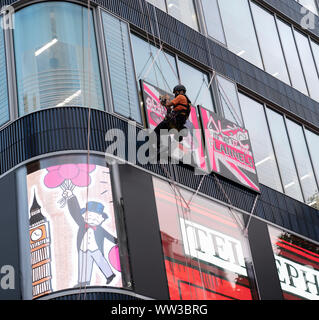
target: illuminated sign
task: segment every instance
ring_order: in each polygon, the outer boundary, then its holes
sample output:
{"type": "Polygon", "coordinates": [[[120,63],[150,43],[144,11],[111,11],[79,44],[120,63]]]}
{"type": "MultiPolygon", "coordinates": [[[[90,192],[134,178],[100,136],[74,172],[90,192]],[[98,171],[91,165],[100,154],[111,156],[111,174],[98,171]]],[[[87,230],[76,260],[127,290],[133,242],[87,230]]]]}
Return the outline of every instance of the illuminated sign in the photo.
{"type": "MultiPolygon", "coordinates": [[[[199,196],[193,198],[189,212],[185,206],[179,195],[173,193],[168,183],[153,177],[154,189],[162,242],[170,299],[201,300],[252,300],[255,296],[251,279],[245,262],[252,259],[247,248],[248,244],[239,227],[227,208],[214,202],[199,196]]],[[[182,189],[181,193],[186,201],[192,197],[192,193],[182,189]]],[[[237,213],[238,219],[242,219],[241,213],[237,213]]]]}
{"type": "Polygon", "coordinates": [[[247,276],[247,274],[243,252],[240,241],[234,238],[208,228],[188,220],[180,218],[180,222],[183,240],[185,254],[192,256],[204,261],[245,276],[247,276]]]}
{"type": "Polygon", "coordinates": [[[290,300],[306,299],[309,300],[319,300],[319,251],[318,246],[301,238],[273,227],[268,227],[270,235],[279,278],[284,297],[285,299],[290,300]]]}
{"type": "MultiPolygon", "coordinates": [[[[188,134],[178,146],[179,150],[177,150],[175,157],[178,157],[177,153],[185,153],[183,154],[191,153],[193,165],[205,171],[207,170],[204,151],[202,141],[202,136],[199,122],[197,112],[197,108],[191,105],[190,115],[185,125],[188,130],[188,134]]],[[[159,96],[167,95],[168,93],[146,82],[141,81],[141,85],[143,97],[146,116],[147,124],[150,129],[154,129],[162,121],[163,121],[166,115],[166,109],[160,104],[159,96]]],[[[171,99],[174,96],[169,95],[171,99]]],[[[171,155],[174,157],[174,154],[171,155]]]]}
{"type": "Polygon", "coordinates": [[[247,130],[228,120],[223,118],[216,114],[203,108],[200,108],[200,112],[203,126],[207,152],[210,164],[210,169],[215,172],[246,187],[258,192],[260,191],[259,186],[258,179],[248,132],[247,130]]]}
{"type": "Polygon", "coordinates": [[[61,163],[61,158],[57,158],[57,162],[53,163],[55,158],[50,159],[51,164],[41,169],[32,172],[28,169],[27,181],[29,205],[29,227],[33,299],[57,291],[72,288],[83,288],[87,286],[103,286],[122,287],[122,280],[118,248],[109,168],[95,164],[77,163],[77,157],[72,157],[76,161],[72,163],[61,163]]]}

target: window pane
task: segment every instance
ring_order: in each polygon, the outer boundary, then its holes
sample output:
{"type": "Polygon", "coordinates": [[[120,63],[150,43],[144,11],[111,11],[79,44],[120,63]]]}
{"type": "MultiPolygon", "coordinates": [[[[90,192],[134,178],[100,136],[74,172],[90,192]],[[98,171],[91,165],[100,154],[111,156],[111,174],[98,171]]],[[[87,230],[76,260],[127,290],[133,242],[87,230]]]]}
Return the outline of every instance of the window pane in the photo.
{"type": "Polygon", "coordinates": [[[278,170],[272,145],[265,116],[263,105],[244,95],[239,93],[239,98],[246,129],[248,129],[252,145],[252,149],[260,183],[279,191],[282,192],[282,188],[278,170]]]}
{"type": "Polygon", "coordinates": [[[263,68],[262,62],[255,32],[249,7],[247,0],[219,0],[219,5],[227,42],[228,48],[236,54],[247,60],[257,66],[263,68]]]}
{"type": "Polygon", "coordinates": [[[266,107],[269,123],[270,129],[273,140],[274,146],[281,175],[284,187],[284,192],[288,195],[300,201],[303,201],[303,199],[293,158],[285,126],[283,116],[267,108],[266,107]]]}
{"type": "Polygon", "coordinates": [[[319,147],[318,149],[319,143],[319,135],[316,134],[308,130],[305,130],[307,140],[310,152],[310,153],[314,168],[317,179],[319,182],[319,147]]]}
{"type": "Polygon", "coordinates": [[[202,4],[205,21],[208,35],[225,44],[226,43],[223,29],[218,7],[217,0],[201,0],[202,4]]]}
{"type": "Polygon", "coordinates": [[[309,43],[308,38],[299,32],[295,30],[294,34],[295,34],[297,44],[302,64],[305,74],[306,79],[310,93],[310,96],[314,99],[318,101],[319,101],[319,81],[316,69],[309,43]]]}
{"type": "Polygon", "coordinates": [[[16,12],[14,35],[15,54],[18,91],[19,112],[20,116],[32,111],[42,108],[65,106],[91,106],[95,108],[104,109],[96,44],[93,22],[93,15],[90,13],[90,46],[88,42],[88,13],[86,8],[82,6],[64,2],[46,2],[29,6],[16,12]]]}
{"type": "Polygon", "coordinates": [[[179,61],[179,68],[181,80],[182,84],[187,88],[187,94],[193,105],[201,105],[210,110],[214,112],[214,107],[210,87],[208,87],[209,83],[209,79],[206,73],[204,73],[186,63],[179,61]]]}
{"type": "Polygon", "coordinates": [[[277,18],[277,23],[280,36],[289,71],[291,80],[292,82],[292,86],[306,95],[308,95],[308,91],[302,69],[295,42],[293,35],[292,27],[290,26],[278,19],[277,18]]]}
{"type": "Polygon", "coordinates": [[[311,40],[311,45],[313,53],[317,67],[318,71],[319,69],[319,44],[311,40]]]}
{"type": "Polygon", "coordinates": [[[167,0],[168,13],[180,21],[187,25],[196,30],[198,30],[198,25],[196,13],[194,5],[193,0],[167,0]]]}
{"type": "Polygon", "coordinates": [[[297,169],[299,174],[300,180],[306,203],[310,203],[313,202],[313,197],[318,191],[312,167],[310,160],[308,151],[302,127],[294,122],[287,119],[287,126],[290,139],[296,163],[297,169]]]}
{"type": "Polygon", "coordinates": [[[303,6],[317,15],[318,15],[318,11],[315,3],[315,0],[299,0],[298,2],[303,6]]]}
{"type": "Polygon", "coordinates": [[[168,92],[172,92],[174,87],[179,83],[178,79],[175,58],[171,55],[162,51],[159,54],[159,49],[140,38],[132,34],[131,34],[133,53],[136,71],[136,75],[138,80],[142,79],[154,85],[163,90],[168,92]]]}
{"type": "Polygon", "coordinates": [[[157,7],[166,12],[165,0],[146,0],[150,3],[157,7]]]}
{"type": "MultiPolygon", "coordinates": [[[[4,124],[5,122],[9,121],[9,117],[8,98],[7,83],[6,62],[5,50],[4,37],[4,32],[2,28],[0,28],[0,125],[4,124]]],[[[2,19],[0,16],[0,23],[2,26],[2,19]]]]}
{"type": "Polygon", "coordinates": [[[217,75],[217,87],[222,108],[223,108],[225,118],[233,122],[238,124],[239,126],[243,126],[243,124],[239,102],[238,98],[236,85],[231,81],[221,76],[217,75]]]}
{"type": "Polygon", "coordinates": [[[280,42],[278,35],[276,26],[274,16],[263,9],[259,6],[251,2],[251,6],[256,28],[258,38],[266,71],[275,77],[281,80],[290,85],[290,82],[280,42]]]}
{"type": "Polygon", "coordinates": [[[141,115],[135,74],[133,65],[133,61],[130,43],[128,25],[119,19],[107,13],[102,12],[102,17],[108,63],[109,68],[112,92],[113,99],[114,111],[124,116],[141,123],[141,115]]]}

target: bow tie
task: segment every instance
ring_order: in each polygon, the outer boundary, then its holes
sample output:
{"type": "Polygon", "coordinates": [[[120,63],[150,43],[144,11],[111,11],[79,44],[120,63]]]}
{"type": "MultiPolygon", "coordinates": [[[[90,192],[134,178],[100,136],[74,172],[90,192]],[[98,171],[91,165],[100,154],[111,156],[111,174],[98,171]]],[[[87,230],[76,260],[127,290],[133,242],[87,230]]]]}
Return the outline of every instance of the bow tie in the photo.
{"type": "Polygon", "coordinates": [[[95,232],[96,230],[96,226],[93,226],[86,223],[85,226],[86,229],[92,228],[95,232]]]}

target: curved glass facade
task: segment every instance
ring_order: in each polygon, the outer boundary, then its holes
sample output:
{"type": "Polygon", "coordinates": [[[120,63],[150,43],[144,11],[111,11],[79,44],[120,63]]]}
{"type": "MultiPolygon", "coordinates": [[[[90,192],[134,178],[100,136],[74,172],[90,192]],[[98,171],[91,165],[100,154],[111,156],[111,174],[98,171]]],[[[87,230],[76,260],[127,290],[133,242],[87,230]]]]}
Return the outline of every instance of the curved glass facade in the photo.
{"type": "Polygon", "coordinates": [[[29,6],[17,12],[15,22],[14,39],[18,98],[19,112],[20,116],[36,110],[49,107],[71,106],[90,106],[100,109],[104,109],[104,107],[98,58],[92,13],[88,14],[86,7],[65,2],[46,2],[29,6]]]}

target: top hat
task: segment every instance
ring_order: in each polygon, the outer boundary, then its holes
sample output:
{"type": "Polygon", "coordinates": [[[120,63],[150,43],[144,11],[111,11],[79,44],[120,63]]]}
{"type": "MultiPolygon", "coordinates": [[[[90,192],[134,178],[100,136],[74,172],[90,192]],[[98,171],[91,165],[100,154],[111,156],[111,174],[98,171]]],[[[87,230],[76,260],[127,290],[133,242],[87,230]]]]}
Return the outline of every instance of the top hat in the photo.
{"type": "Polygon", "coordinates": [[[101,215],[106,219],[108,218],[108,216],[104,211],[103,213],[104,207],[101,203],[93,201],[91,201],[87,203],[87,207],[81,209],[81,214],[85,213],[86,211],[93,212],[94,212],[101,215]]]}

